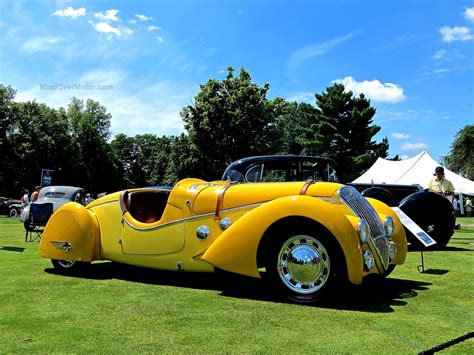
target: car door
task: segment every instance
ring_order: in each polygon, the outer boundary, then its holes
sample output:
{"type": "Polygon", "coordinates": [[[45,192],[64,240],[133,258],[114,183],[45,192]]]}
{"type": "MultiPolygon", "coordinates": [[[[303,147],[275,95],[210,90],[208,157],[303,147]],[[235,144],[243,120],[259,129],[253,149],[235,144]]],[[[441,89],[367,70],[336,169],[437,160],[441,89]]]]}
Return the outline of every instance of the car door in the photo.
{"type": "Polygon", "coordinates": [[[129,212],[124,213],[122,220],[121,240],[122,250],[123,254],[150,255],[155,255],[172,253],[180,251],[184,246],[186,238],[185,228],[185,224],[183,220],[183,212],[178,208],[172,205],[167,204],[160,220],[153,223],[145,223],[135,220],[129,212]]]}

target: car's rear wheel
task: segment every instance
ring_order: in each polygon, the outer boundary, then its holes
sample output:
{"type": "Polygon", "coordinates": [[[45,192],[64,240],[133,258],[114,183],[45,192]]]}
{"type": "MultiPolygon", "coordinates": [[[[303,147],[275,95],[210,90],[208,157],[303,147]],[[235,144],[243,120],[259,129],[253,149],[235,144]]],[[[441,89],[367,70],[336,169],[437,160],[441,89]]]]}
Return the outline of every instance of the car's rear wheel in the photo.
{"type": "Polygon", "coordinates": [[[19,215],[17,209],[15,208],[10,208],[9,213],[9,217],[17,217],[19,215]]]}
{"type": "Polygon", "coordinates": [[[51,259],[52,264],[54,268],[58,271],[62,273],[70,274],[75,273],[82,271],[84,271],[85,267],[90,263],[81,262],[79,261],[65,260],[61,260],[51,259]]]}
{"type": "Polygon", "coordinates": [[[315,301],[326,292],[333,280],[332,269],[335,265],[336,261],[331,247],[326,236],[322,233],[317,235],[312,233],[291,233],[280,236],[270,249],[265,265],[266,269],[266,277],[273,287],[292,300],[300,302],[311,302],[315,301]]]}

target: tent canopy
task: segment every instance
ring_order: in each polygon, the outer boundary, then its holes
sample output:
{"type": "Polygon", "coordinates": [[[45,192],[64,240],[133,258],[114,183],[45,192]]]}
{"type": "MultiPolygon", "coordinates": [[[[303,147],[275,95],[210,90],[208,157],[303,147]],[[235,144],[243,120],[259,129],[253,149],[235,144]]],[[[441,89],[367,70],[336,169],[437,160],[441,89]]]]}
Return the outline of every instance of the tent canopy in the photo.
{"type": "MultiPolygon", "coordinates": [[[[418,184],[424,188],[428,188],[429,181],[435,177],[433,175],[436,167],[440,165],[425,150],[419,154],[409,159],[398,161],[392,161],[379,158],[377,160],[368,171],[352,182],[356,183],[395,184],[405,185],[418,184]]],[[[461,193],[469,195],[474,195],[474,182],[463,177],[445,168],[445,177],[453,183],[455,189],[455,193],[461,193]]]]}

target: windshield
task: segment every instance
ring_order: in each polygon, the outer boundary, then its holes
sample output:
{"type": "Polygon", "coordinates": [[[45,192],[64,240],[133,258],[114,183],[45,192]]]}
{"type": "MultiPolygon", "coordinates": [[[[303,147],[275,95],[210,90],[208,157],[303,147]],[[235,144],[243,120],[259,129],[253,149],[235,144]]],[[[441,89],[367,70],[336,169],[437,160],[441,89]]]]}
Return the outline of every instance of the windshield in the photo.
{"type": "Polygon", "coordinates": [[[338,180],[335,168],[329,162],[322,160],[317,162],[311,161],[296,161],[286,160],[282,161],[274,160],[272,161],[260,162],[246,167],[246,170],[241,172],[233,169],[227,172],[224,179],[228,181],[241,182],[275,182],[302,181],[310,179],[317,181],[334,182],[338,182],[338,180]]]}

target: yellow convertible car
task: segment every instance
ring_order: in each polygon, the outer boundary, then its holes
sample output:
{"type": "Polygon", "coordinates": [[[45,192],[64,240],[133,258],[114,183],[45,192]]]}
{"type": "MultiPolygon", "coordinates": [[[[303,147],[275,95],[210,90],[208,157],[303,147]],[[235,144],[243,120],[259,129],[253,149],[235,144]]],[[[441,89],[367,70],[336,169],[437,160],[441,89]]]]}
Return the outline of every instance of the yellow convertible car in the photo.
{"type": "Polygon", "coordinates": [[[347,280],[353,284],[360,284],[365,276],[372,274],[386,277],[396,265],[404,263],[407,251],[405,231],[397,216],[388,206],[377,200],[365,199],[355,188],[334,183],[309,181],[303,182],[261,183],[234,184],[222,181],[208,182],[197,179],[184,179],[171,189],[157,188],[130,189],[108,195],[94,201],[85,207],[75,202],[66,203],[54,213],[46,226],[40,245],[41,256],[52,259],[53,266],[65,272],[72,272],[95,260],[109,260],[127,264],[158,269],[195,272],[213,272],[219,269],[256,278],[265,277],[278,292],[294,300],[303,302],[315,300],[335,282],[347,280]]]}

